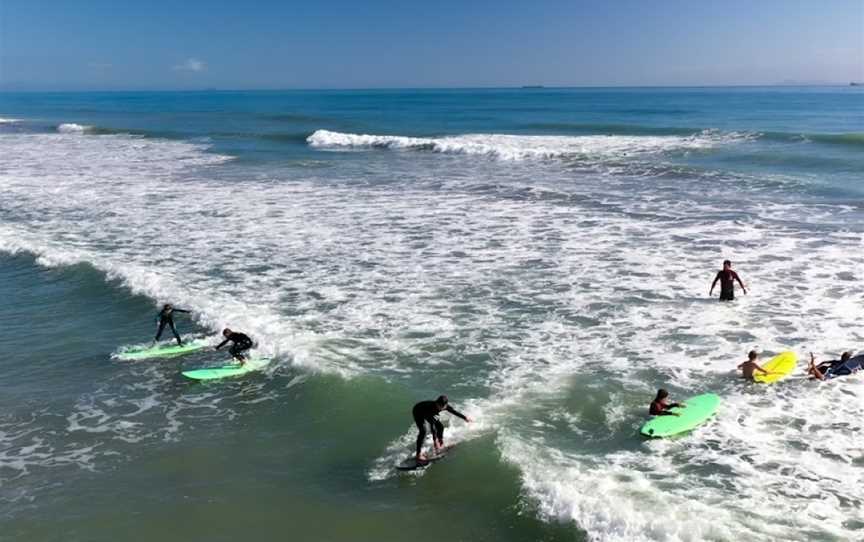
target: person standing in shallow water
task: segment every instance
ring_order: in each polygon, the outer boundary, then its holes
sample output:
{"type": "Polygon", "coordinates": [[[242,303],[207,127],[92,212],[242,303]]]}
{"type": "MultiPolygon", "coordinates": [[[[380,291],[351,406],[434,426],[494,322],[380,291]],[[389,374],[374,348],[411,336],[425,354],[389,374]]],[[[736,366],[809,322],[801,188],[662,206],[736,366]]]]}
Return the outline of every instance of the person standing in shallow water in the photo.
{"type": "Polygon", "coordinates": [[[732,264],[730,260],[723,261],[723,269],[718,272],[713,282],[709,291],[709,296],[712,296],[715,286],[719,280],[721,286],[720,301],[729,301],[734,300],[734,282],[737,281],[745,295],[747,294],[746,288],[737,273],[732,270],[732,264]]]}

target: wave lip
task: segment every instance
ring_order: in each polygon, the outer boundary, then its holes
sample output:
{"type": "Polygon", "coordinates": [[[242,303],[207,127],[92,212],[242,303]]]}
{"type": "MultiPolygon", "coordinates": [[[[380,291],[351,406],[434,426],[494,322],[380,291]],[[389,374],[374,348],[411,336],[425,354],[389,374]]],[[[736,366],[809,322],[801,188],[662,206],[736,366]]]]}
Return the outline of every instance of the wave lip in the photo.
{"type": "Polygon", "coordinates": [[[93,130],[93,126],[82,125],[75,123],[63,123],[57,126],[57,132],[61,133],[74,134],[82,134],[87,133],[93,130]]]}
{"type": "Polygon", "coordinates": [[[306,139],[311,147],[322,148],[425,150],[442,153],[486,156],[503,160],[545,159],[586,156],[613,158],[637,154],[654,154],[672,151],[708,149],[720,145],[753,139],[755,134],[733,132],[725,133],[714,130],[707,130],[688,136],[589,135],[583,136],[560,136],[489,134],[472,134],[434,138],[343,133],[326,130],[317,130],[306,139]]]}
{"type": "Polygon", "coordinates": [[[4,118],[0,117],[0,125],[5,124],[14,124],[22,122],[20,119],[8,118],[4,118]]]}

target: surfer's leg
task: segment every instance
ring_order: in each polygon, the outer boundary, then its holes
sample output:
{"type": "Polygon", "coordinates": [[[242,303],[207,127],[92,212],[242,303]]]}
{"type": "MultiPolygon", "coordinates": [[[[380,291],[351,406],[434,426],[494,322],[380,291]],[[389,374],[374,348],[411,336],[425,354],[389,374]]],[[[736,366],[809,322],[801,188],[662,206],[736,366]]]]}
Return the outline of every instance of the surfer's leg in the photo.
{"type": "Polygon", "coordinates": [[[443,447],[444,424],[438,419],[435,419],[433,425],[433,438],[436,444],[436,448],[443,447]]]}
{"type": "Polygon", "coordinates": [[[173,320],[169,322],[170,328],[178,344],[178,345],[182,346],[182,341],[180,336],[175,327],[173,320]]]}
{"type": "Polygon", "coordinates": [[[416,441],[416,449],[415,456],[419,461],[421,458],[422,447],[425,440],[426,434],[426,426],[425,421],[416,417],[414,419],[418,429],[418,435],[416,441]]]}
{"type": "Polygon", "coordinates": [[[165,327],[166,323],[164,320],[160,320],[158,329],[156,335],[154,339],[154,342],[159,340],[163,331],[165,327]]]}

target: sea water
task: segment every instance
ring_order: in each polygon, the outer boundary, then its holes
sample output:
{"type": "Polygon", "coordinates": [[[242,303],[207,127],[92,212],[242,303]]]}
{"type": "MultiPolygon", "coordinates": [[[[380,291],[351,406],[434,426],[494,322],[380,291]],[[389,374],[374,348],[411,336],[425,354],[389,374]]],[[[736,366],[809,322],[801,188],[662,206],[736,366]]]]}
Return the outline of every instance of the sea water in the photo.
{"type": "Polygon", "coordinates": [[[848,540],[864,538],[864,379],[854,376],[820,384],[805,379],[802,362],[811,350],[821,359],[864,348],[861,318],[864,253],[864,94],[859,88],[554,89],[0,94],[0,380],[0,514],[4,537],[17,540],[770,540],[848,540]],[[262,374],[208,384],[186,381],[179,372],[224,362],[228,354],[209,350],[178,358],[132,362],[115,359],[119,349],[152,341],[157,305],[168,302],[194,312],[176,317],[180,331],[216,342],[225,325],[247,333],[258,343],[257,354],[278,360],[262,374]],[[454,452],[428,470],[406,475],[393,470],[413,446],[412,404],[442,394],[474,420],[470,425],[444,415],[454,452]],[[712,391],[724,399],[713,421],[682,437],[648,442],[636,435],[657,389],[667,387],[675,400],[712,391]],[[766,358],[787,349],[799,353],[799,370],[774,386],[746,384],[733,371],[754,347],[766,358]],[[710,282],[727,257],[749,287],[731,304],[707,297],[710,282]]]}

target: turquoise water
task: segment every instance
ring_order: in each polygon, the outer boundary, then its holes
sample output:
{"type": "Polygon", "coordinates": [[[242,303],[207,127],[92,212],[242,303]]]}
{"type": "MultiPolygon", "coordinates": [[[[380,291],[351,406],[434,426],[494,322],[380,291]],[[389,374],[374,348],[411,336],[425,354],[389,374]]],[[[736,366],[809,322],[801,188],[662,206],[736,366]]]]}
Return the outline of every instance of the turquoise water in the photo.
{"type": "Polygon", "coordinates": [[[208,539],[389,540],[849,540],[864,536],[860,377],[815,385],[800,370],[776,386],[747,386],[734,377],[734,368],[754,346],[768,355],[788,350],[825,357],[862,347],[860,328],[864,150],[864,95],[859,88],[583,89],[1,94],[0,105],[0,342],[7,354],[0,363],[0,513],[5,531],[18,540],[208,539]],[[247,332],[276,363],[263,373],[232,381],[196,385],[179,371],[223,362],[227,354],[209,351],[158,361],[118,361],[118,350],[150,341],[157,304],[168,302],[195,312],[177,319],[181,332],[213,340],[224,325],[247,332]],[[454,453],[425,472],[400,475],[392,467],[407,455],[413,438],[410,406],[442,392],[476,421],[447,420],[454,453]],[[677,398],[713,391],[724,399],[716,419],[684,438],[645,442],[636,435],[654,391],[663,385],[677,398]],[[751,292],[723,306],[706,296],[714,272],[728,256],[751,292]]]}

